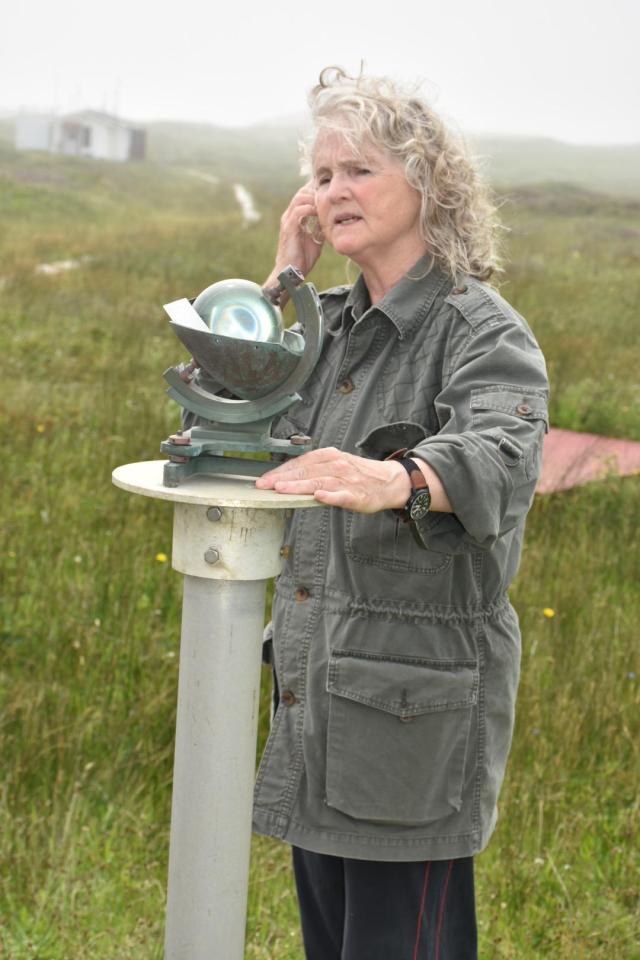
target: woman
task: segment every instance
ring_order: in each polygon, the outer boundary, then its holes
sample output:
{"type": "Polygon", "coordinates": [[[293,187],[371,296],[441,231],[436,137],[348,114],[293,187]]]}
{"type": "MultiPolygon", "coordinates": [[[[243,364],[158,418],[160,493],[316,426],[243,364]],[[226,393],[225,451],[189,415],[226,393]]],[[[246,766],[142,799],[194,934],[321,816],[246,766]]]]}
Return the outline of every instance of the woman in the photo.
{"type": "Polygon", "coordinates": [[[361,272],[357,282],[322,294],[326,333],[321,358],[299,401],[279,423],[277,435],[310,434],[316,449],[267,473],[256,485],[285,493],[310,493],[329,509],[296,512],[286,536],[284,570],[277,582],[273,611],[273,664],[279,690],[277,708],[255,787],[255,829],[291,842],[308,960],[466,960],[477,956],[472,857],[486,845],[496,823],[496,803],[510,743],[519,665],[519,623],[505,593],[517,569],[525,518],[534,494],[546,421],[547,382],[543,357],[525,321],[485,282],[496,268],[493,211],[473,167],[427,104],[386,81],[328,70],[310,96],[315,130],[309,151],[312,178],[295,196],[284,215],[272,283],[288,262],[309,275],[325,243],[357,264],[361,272]]]}

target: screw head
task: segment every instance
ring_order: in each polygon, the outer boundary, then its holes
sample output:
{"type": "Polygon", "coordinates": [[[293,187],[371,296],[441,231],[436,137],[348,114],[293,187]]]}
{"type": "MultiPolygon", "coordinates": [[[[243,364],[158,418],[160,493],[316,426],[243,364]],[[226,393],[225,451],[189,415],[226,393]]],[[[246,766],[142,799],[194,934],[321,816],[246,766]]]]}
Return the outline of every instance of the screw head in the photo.
{"type": "Polygon", "coordinates": [[[220,559],[220,555],[218,550],[210,546],[206,551],[204,555],[204,559],[207,564],[212,565],[216,564],[220,559]]]}
{"type": "Polygon", "coordinates": [[[208,521],[215,522],[220,521],[223,515],[223,512],[221,508],[217,506],[212,506],[207,509],[207,513],[206,513],[208,521]]]}

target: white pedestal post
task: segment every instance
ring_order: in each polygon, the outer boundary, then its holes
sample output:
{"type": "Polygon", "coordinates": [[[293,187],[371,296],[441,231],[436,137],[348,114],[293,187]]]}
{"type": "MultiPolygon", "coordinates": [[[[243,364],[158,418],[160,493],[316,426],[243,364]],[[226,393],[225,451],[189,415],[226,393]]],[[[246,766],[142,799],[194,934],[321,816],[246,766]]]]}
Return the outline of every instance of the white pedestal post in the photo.
{"type": "Polygon", "coordinates": [[[280,554],[286,509],[317,506],[312,497],[282,495],[256,489],[252,479],[194,477],[176,489],[162,486],[163,460],[124,465],[113,472],[113,483],[127,491],[174,502],[172,567],[184,574],[184,585],[164,960],[243,960],[251,835],[251,816],[259,701],[261,650],[267,580],[281,570],[280,554]]]}

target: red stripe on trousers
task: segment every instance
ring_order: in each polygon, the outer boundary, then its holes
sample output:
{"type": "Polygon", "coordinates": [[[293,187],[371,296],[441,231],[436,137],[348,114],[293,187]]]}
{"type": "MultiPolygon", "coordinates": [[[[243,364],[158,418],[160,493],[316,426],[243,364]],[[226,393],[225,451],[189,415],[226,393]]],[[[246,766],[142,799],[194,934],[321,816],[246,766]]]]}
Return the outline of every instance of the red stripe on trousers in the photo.
{"type": "Polygon", "coordinates": [[[436,949],[435,960],[439,960],[440,954],[440,944],[441,932],[444,914],[445,905],[450,877],[453,865],[453,860],[450,859],[440,904],[438,922],[436,936],[436,949]]]}
{"type": "Polygon", "coordinates": [[[416,931],[416,936],[412,960],[417,960],[419,945],[421,934],[422,920],[424,912],[428,886],[431,862],[427,861],[425,865],[424,879],[416,931]]]}

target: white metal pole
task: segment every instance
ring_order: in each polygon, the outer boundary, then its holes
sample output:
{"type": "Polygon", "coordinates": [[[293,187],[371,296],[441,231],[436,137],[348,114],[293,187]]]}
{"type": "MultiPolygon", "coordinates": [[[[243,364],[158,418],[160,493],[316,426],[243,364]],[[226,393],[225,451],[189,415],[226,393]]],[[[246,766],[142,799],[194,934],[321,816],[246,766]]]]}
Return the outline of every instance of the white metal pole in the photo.
{"type": "Polygon", "coordinates": [[[264,618],[266,581],[216,581],[185,575],[171,824],[165,951],[166,960],[243,960],[251,833],[251,786],[254,778],[260,677],[260,643],[264,618]]]}
{"type": "Polygon", "coordinates": [[[195,477],[176,489],[162,486],[162,460],[123,466],[114,471],[113,483],[132,492],[175,502],[172,566],[185,575],[172,807],[165,948],[165,960],[243,960],[245,934],[260,675],[260,654],[267,579],[278,573],[286,508],[317,506],[312,497],[290,497],[256,489],[252,480],[195,477]]]}

